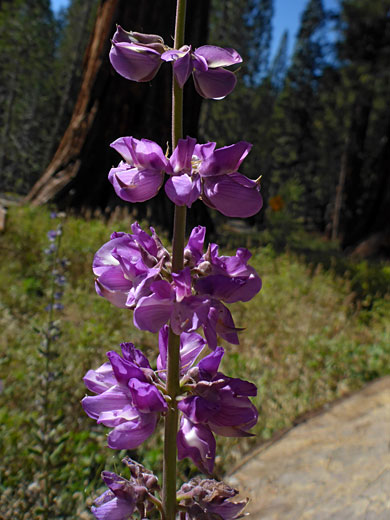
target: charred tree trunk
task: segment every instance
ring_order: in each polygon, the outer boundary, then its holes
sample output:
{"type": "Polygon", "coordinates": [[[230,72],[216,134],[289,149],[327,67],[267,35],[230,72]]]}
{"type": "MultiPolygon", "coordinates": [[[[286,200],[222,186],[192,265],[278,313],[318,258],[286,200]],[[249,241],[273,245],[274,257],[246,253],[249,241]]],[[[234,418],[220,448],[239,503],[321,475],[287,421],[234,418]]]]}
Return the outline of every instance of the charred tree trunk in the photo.
{"type": "MultiPolygon", "coordinates": [[[[111,38],[115,31],[115,25],[120,23],[125,29],[148,33],[160,34],[169,46],[172,42],[176,0],[144,0],[140,2],[130,2],[126,0],[101,0],[94,28],[85,54],[83,79],[71,120],[47,169],[28,194],[25,200],[36,206],[53,200],[63,207],[74,207],[89,206],[102,208],[120,203],[107,179],[108,170],[121,159],[108,145],[117,138],[126,135],[154,140],[164,149],[170,135],[171,103],[171,67],[163,66],[150,84],[139,84],[125,80],[112,69],[108,57],[111,38]]],[[[186,39],[195,47],[207,42],[209,0],[191,2],[188,7],[186,39]]],[[[201,100],[190,83],[185,89],[185,109],[184,134],[196,137],[201,100]]],[[[161,194],[143,206],[135,205],[142,212],[148,211],[154,221],[164,225],[170,225],[170,202],[161,194]]],[[[208,220],[202,206],[197,206],[194,217],[199,221],[208,220]]]]}

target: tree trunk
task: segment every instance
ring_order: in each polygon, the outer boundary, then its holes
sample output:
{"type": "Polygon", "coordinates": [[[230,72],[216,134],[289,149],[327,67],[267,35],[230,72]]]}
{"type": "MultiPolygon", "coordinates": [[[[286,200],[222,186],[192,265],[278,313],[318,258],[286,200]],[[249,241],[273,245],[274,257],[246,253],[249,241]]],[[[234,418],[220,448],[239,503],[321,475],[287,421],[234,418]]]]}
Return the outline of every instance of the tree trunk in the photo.
{"type": "MultiPolygon", "coordinates": [[[[156,77],[149,83],[141,84],[125,80],[112,69],[108,57],[111,38],[115,31],[115,25],[119,24],[126,29],[148,33],[160,34],[168,45],[172,45],[176,0],[144,0],[140,2],[130,2],[126,0],[101,0],[95,24],[85,55],[83,79],[71,120],[48,167],[26,197],[27,202],[38,205],[54,200],[64,207],[98,206],[102,208],[121,203],[107,179],[109,169],[120,160],[119,155],[109,148],[109,144],[119,137],[127,135],[154,140],[165,150],[170,134],[171,104],[171,66],[163,65],[156,77]]],[[[209,0],[190,2],[188,10],[186,40],[196,47],[207,42],[209,0]]],[[[185,111],[184,134],[196,137],[201,100],[191,84],[185,87],[185,111]]],[[[170,225],[170,203],[161,192],[157,197],[147,203],[148,211],[154,221],[164,225],[170,225]]],[[[145,215],[146,207],[135,204],[140,217],[145,215]]],[[[197,216],[202,220],[207,219],[204,210],[197,206],[203,214],[197,216]]]]}
{"type": "Polygon", "coordinates": [[[358,209],[361,193],[361,174],[365,156],[364,149],[373,99],[373,88],[363,88],[358,93],[352,107],[351,122],[341,161],[338,185],[336,189],[335,205],[332,222],[332,239],[339,238],[344,246],[348,246],[355,241],[354,237],[355,233],[356,221],[358,218],[358,209]]]}

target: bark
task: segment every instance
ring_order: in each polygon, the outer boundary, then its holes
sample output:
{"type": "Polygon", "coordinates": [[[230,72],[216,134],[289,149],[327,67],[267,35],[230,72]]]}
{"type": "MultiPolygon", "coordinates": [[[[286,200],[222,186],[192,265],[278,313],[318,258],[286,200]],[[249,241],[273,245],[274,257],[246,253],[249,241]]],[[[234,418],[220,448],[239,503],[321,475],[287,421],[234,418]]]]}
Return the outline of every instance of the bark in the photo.
{"type": "Polygon", "coordinates": [[[351,123],[342,156],[341,161],[338,185],[336,189],[335,207],[332,222],[332,239],[340,239],[344,246],[350,245],[353,241],[354,228],[358,217],[358,209],[361,191],[361,174],[365,156],[364,149],[373,99],[373,88],[362,89],[358,94],[352,107],[351,123]]]}
{"type": "Polygon", "coordinates": [[[365,214],[365,218],[361,219],[357,227],[356,235],[360,237],[359,242],[352,252],[353,256],[362,257],[374,256],[378,254],[390,256],[390,150],[390,107],[388,111],[386,134],[381,138],[380,149],[377,159],[373,165],[373,169],[376,174],[375,191],[370,198],[370,204],[366,207],[365,214]]]}
{"type": "MultiPolygon", "coordinates": [[[[83,79],[71,120],[51,161],[46,170],[27,196],[25,201],[38,205],[54,200],[63,206],[72,206],[78,208],[82,206],[101,207],[120,203],[107,179],[108,170],[122,158],[108,147],[116,138],[127,135],[155,140],[165,150],[170,134],[171,104],[171,67],[164,64],[152,82],[139,84],[125,80],[112,69],[108,57],[111,39],[117,23],[128,30],[160,34],[168,45],[172,45],[172,38],[176,1],[172,0],[145,0],[141,2],[130,2],[126,0],[101,0],[95,24],[85,55],[83,79]]],[[[188,10],[186,40],[195,47],[207,42],[209,0],[199,2],[191,2],[188,10]]],[[[171,204],[161,192],[156,198],[143,205],[134,205],[140,218],[150,213],[154,222],[170,226],[171,204]]],[[[185,110],[184,134],[196,137],[201,99],[190,84],[185,87],[185,110]]],[[[208,220],[203,208],[198,206],[198,220],[208,220]]]]}

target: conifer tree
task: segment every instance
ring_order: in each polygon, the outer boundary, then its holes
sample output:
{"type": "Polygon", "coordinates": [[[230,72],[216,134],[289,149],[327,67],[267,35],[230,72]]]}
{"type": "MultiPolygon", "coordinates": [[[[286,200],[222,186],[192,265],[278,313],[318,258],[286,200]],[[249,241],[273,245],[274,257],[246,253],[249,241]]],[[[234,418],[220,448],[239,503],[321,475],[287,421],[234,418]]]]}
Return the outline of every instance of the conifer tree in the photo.
{"type": "Polygon", "coordinates": [[[345,246],[351,246],[368,234],[389,229],[388,220],[388,202],[390,198],[390,184],[388,180],[388,156],[389,140],[388,136],[390,111],[388,88],[390,77],[389,65],[390,59],[390,0],[343,0],[340,23],[341,33],[338,48],[338,56],[342,66],[344,96],[346,100],[344,112],[347,120],[347,129],[340,164],[337,194],[333,219],[333,238],[340,238],[345,246]]]}
{"type": "Polygon", "coordinates": [[[56,24],[51,11],[49,0],[38,0],[34,2],[26,2],[22,0],[15,0],[11,2],[2,2],[0,9],[0,31],[2,35],[0,43],[0,166],[1,175],[0,189],[4,191],[10,190],[25,193],[44,167],[43,158],[50,138],[55,110],[55,84],[52,72],[53,68],[56,36],[56,24]]]}
{"type": "Polygon", "coordinates": [[[319,83],[326,65],[325,52],[326,41],[325,36],[326,14],[321,0],[310,0],[303,12],[290,67],[287,74],[286,81],[275,108],[273,129],[274,137],[273,165],[271,193],[277,194],[282,186],[291,185],[295,194],[301,193],[301,199],[295,201],[298,214],[303,217],[306,224],[311,226],[321,220],[322,208],[316,194],[316,184],[319,179],[317,172],[317,164],[319,159],[316,132],[314,123],[320,109],[318,97],[319,83]]]}

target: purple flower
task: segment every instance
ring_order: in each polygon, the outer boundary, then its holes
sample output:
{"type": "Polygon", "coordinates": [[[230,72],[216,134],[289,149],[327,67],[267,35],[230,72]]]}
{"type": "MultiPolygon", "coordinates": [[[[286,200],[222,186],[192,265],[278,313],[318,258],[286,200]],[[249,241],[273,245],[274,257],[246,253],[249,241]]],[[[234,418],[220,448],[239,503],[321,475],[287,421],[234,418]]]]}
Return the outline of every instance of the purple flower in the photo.
{"type": "Polygon", "coordinates": [[[113,429],[108,436],[108,444],[111,449],[134,449],[144,442],[153,432],[156,426],[160,413],[167,409],[166,402],[155,384],[158,380],[150,366],[146,357],[130,343],[121,344],[123,357],[113,351],[107,353],[109,361],[96,370],[89,370],[84,378],[84,382],[88,389],[98,395],[85,397],[82,401],[82,405],[87,415],[108,427],[113,429]]]}
{"type": "Polygon", "coordinates": [[[143,297],[138,300],[134,313],[134,323],[137,328],[157,333],[164,324],[169,322],[175,334],[179,335],[183,332],[192,332],[202,326],[210,349],[214,349],[217,345],[217,334],[227,341],[233,344],[238,344],[237,332],[230,311],[217,299],[192,294],[192,281],[189,266],[177,274],[172,273],[172,284],[165,280],[153,282],[150,286],[152,294],[143,297]]]}
{"type": "Polygon", "coordinates": [[[167,172],[170,176],[165,186],[166,195],[176,204],[190,206],[200,197],[207,206],[219,211],[228,217],[248,217],[257,213],[262,208],[262,199],[259,189],[259,183],[248,178],[238,172],[239,167],[251,149],[252,145],[244,141],[215,150],[216,143],[211,142],[199,146],[194,138],[188,137],[185,139],[181,139],[170,157],[167,172]]]}
{"type": "Polygon", "coordinates": [[[51,230],[47,232],[47,236],[49,240],[49,241],[53,242],[56,238],[62,234],[62,232],[61,228],[56,229],[58,230],[51,230]]]}
{"type": "Polygon", "coordinates": [[[169,255],[152,227],[152,237],[143,231],[138,224],[134,223],[131,227],[133,235],[119,232],[111,234],[111,240],[102,246],[95,255],[93,263],[93,271],[96,277],[96,289],[98,294],[106,298],[117,307],[134,307],[140,297],[151,293],[150,286],[154,280],[158,279],[161,268],[169,255]]]}
{"type": "Polygon", "coordinates": [[[224,483],[211,479],[201,480],[198,476],[186,483],[177,492],[180,499],[180,505],[186,508],[186,520],[214,520],[217,518],[220,520],[234,520],[242,517],[241,513],[249,500],[238,502],[229,501],[239,492],[224,483]]]}
{"type": "Polygon", "coordinates": [[[185,267],[180,273],[171,273],[171,261],[170,256],[153,230],[151,236],[144,232],[137,224],[132,224],[133,234],[114,233],[109,241],[96,253],[93,264],[97,292],[118,307],[134,308],[133,322],[137,328],[156,333],[169,322],[175,334],[192,333],[202,326],[209,348],[216,349],[218,335],[230,343],[238,344],[237,329],[234,324],[231,314],[223,302],[249,301],[261,288],[261,281],[255,270],[246,264],[251,256],[248,250],[242,248],[238,249],[235,256],[219,256],[217,244],[211,244],[203,255],[203,247],[206,229],[200,226],[193,229],[184,252],[185,267]]]}
{"type": "Polygon", "coordinates": [[[174,49],[166,51],[161,55],[161,59],[165,61],[174,61],[173,69],[175,77],[181,89],[192,73],[196,90],[203,98],[221,99],[232,92],[236,84],[236,78],[234,73],[223,68],[225,67],[243,62],[241,56],[233,49],[206,45],[192,51],[191,46],[185,45],[178,50],[174,49]]]}
{"type": "Polygon", "coordinates": [[[106,471],[102,471],[102,478],[109,489],[95,500],[95,506],[92,506],[91,510],[95,517],[100,520],[127,520],[133,513],[136,509],[143,517],[145,512],[153,508],[153,504],[148,500],[152,492],[159,489],[157,479],[150,471],[146,470],[143,466],[126,457],[123,461],[130,468],[131,474],[130,481],[114,473],[106,471]]]}
{"type": "Polygon", "coordinates": [[[197,293],[204,295],[206,294],[223,301],[227,303],[231,303],[241,301],[245,302],[250,300],[260,291],[262,284],[261,280],[255,269],[247,264],[252,255],[246,248],[238,248],[235,256],[218,256],[218,244],[210,244],[206,254],[202,257],[197,266],[197,270],[201,273],[206,272],[207,276],[199,277],[194,284],[197,293]]]}
{"type": "Polygon", "coordinates": [[[103,480],[110,489],[106,491],[94,501],[95,506],[92,506],[91,511],[98,520],[127,520],[134,511],[137,499],[135,490],[128,480],[113,473],[107,471],[103,471],[102,476],[103,480]]]}
{"type": "Polygon", "coordinates": [[[211,474],[214,462],[215,444],[213,433],[229,437],[236,437],[251,436],[247,431],[256,424],[258,417],[257,409],[249,400],[248,396],[256,396],[257,390],[254,384],[237,378],[231,378],[218,371],[219,365],[224,354],[224,350],[218,346],[216,350],[201,360],[196,367],[191,368],[187,373],[185,384],[191,388],[191,395],[178,402],[178,408],[184,415],[178,435],[179,458],[190,457],[198,468],[211,474]]]}
{"type": "Polygon", "coordinates": [[[178,458],[180,460],[189,457],[200,470],[207,474],[211,474],[213,470],[216,450],[216,443],[213,435],[210,429],[206,426],[202,424],[195,424],[186,418],[182,417],[179,430],[177,436],[178,458]]]}
{"type": "Polygon", "coordinates": [[[154,142],[146,139],[139,140],[132,137],[122,137],[111,143],[111,147],[115,149],[124,159],[117,167],[110,170],[108,177],[114,188],[117,195],[124,200],[131,202],[142,202],[153,198],[158,192],[164,180],[164,172],[167,168],[168,162],[160,146],[154,142]]]}
{"type": "Polygon", "coordinates": [[[165,49],[163,39],[157,35],[145,34],[134,32],[128,32],[118,26],[112,40],[112,46],[109,55],[110,61],[116,72],[127,79],[138,82],[144,82],[152,80],[158,71],[161,64],[161,54],[165,49]]]}
{"type": "MultiPolygon", "coordinates": [[[[187,333],[183,332],[180,336],[180,376],[184,375],[191,367],[205,346],[206,342],[198,333],[187,333]]],[[[162,378],[166,379],[165,372],[167,368],[167,353],[168,347],[169,327],[165,325],[159,330],[159,355],[157,359],[157,368],[162,378]]]]}

